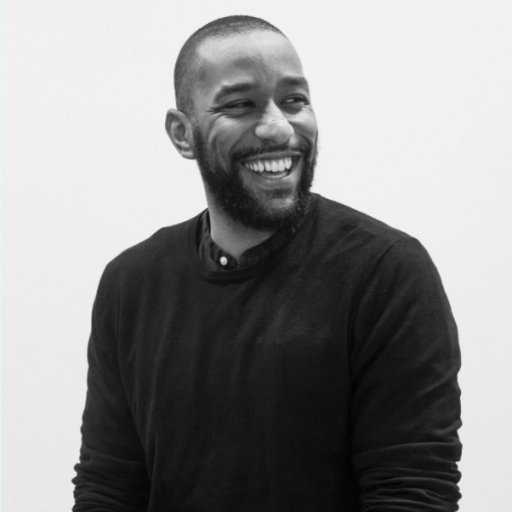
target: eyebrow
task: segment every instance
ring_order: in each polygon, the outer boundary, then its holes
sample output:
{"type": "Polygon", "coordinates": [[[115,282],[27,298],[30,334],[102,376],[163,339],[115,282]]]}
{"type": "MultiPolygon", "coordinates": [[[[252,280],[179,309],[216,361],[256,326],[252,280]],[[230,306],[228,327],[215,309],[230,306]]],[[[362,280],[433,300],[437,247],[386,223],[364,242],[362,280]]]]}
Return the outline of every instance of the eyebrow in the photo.
{"type": "Polygon", "coordinates": [[[303,86],[309,89],[309,85],[307,79],[302,76],[288,76],[283,78],[280,82],[280,84],[287,86],[303,86]]]}
{"type": "Polygon", "coordinates": [[[255,84],[252,82],[242,82],[229,85],[223,85],[217,93],[214,98],[215,102],[219,101],[222,97],[232,94],[246,92],[254,88],[255,84]]]}
{"type": "MultiPolygon", "coordinates": [[[[214,97],[214,102],[217,102],[224,97],[233,94],[247,92],[256,87],[256,84],[253,82],[239,82],[239,83],[223,85],[214,97]]],[[[288,76],[279,81],[279,86],[303,86],[307,88],[309,87],[306,79],[302,76],[288,76]]]]}

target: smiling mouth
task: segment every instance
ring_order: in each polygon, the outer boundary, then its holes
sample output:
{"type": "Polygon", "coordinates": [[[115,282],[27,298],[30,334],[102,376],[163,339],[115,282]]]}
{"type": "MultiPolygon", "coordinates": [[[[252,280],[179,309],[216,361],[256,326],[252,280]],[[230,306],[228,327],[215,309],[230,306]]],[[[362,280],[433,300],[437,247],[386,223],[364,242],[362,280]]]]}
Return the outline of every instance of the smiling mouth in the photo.
{"type": "Polygon", "coordinates": [[[290,170],[292,166],[293,161],[292,157],[284,157],[286,158],[272,159],[259,159],[250,161],[243,164],[246,168],[254,172],[262,173],[264,172],[279,173],[290,170]]]}
{"type": "Polygon", "coordinates": [[[282,152],[273,155],[269,153],[264,155],[251,157],[246,160],[241,162],[241,165],[259,177],[271,180],[278,180],[288,177],[292,172],[301,158],[302,154],[294,151],[293,153],[286,153],[282,152]]]}

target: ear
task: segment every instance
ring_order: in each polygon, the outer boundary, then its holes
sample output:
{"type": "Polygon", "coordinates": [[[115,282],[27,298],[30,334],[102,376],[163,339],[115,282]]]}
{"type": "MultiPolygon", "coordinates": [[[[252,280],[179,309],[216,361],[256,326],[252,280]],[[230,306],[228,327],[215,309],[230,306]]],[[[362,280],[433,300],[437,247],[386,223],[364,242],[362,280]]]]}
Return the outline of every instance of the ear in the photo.
{"type": "Polygon", "coordinates": [[[186,114],[178,110],[170,109],[167,113],[165,123],[165,128],[167,133],[173,144],[182,157],[189,159],[195,159],[193,132],[192,124],[186,114]]]}

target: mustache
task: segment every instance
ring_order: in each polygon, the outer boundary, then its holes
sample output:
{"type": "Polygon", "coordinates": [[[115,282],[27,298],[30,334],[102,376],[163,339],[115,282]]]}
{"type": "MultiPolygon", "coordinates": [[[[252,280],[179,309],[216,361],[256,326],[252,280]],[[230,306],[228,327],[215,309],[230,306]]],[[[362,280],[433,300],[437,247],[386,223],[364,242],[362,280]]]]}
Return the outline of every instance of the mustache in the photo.
{"type": "Polygon", "coordinates": [[[268,154],[284,152],[299,152],[306,155],[311,149],[309,145],[303,143],[290,145],[289,144],[279,145],[267,145],[247,147],[236,151],[232,154],[231,160],[233,163],[250,157],[256,157],[262,154],[268,154]]]}

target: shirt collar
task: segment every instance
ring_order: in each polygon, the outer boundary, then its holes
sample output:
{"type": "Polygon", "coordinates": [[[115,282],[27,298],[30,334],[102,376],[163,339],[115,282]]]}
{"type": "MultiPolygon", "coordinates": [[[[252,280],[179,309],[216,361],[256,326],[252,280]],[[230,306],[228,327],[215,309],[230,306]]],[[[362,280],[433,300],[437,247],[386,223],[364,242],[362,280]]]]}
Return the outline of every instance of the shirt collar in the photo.
{"type": "Polygon", "coordinates": [[[256,246],[250,248],[243,252],[238,260],[221,249],[213,240],[210,233],[210,223],[207,209],[201,216],[199,222],[199,256],[206,264],[209,270],[216,271],[227,271],[245,268],[261,263],[272,255],[282,249],[294,235],[300,226],[297,226],[291,229],[285,229],[279,230],[266,240],[256,246]]]}

